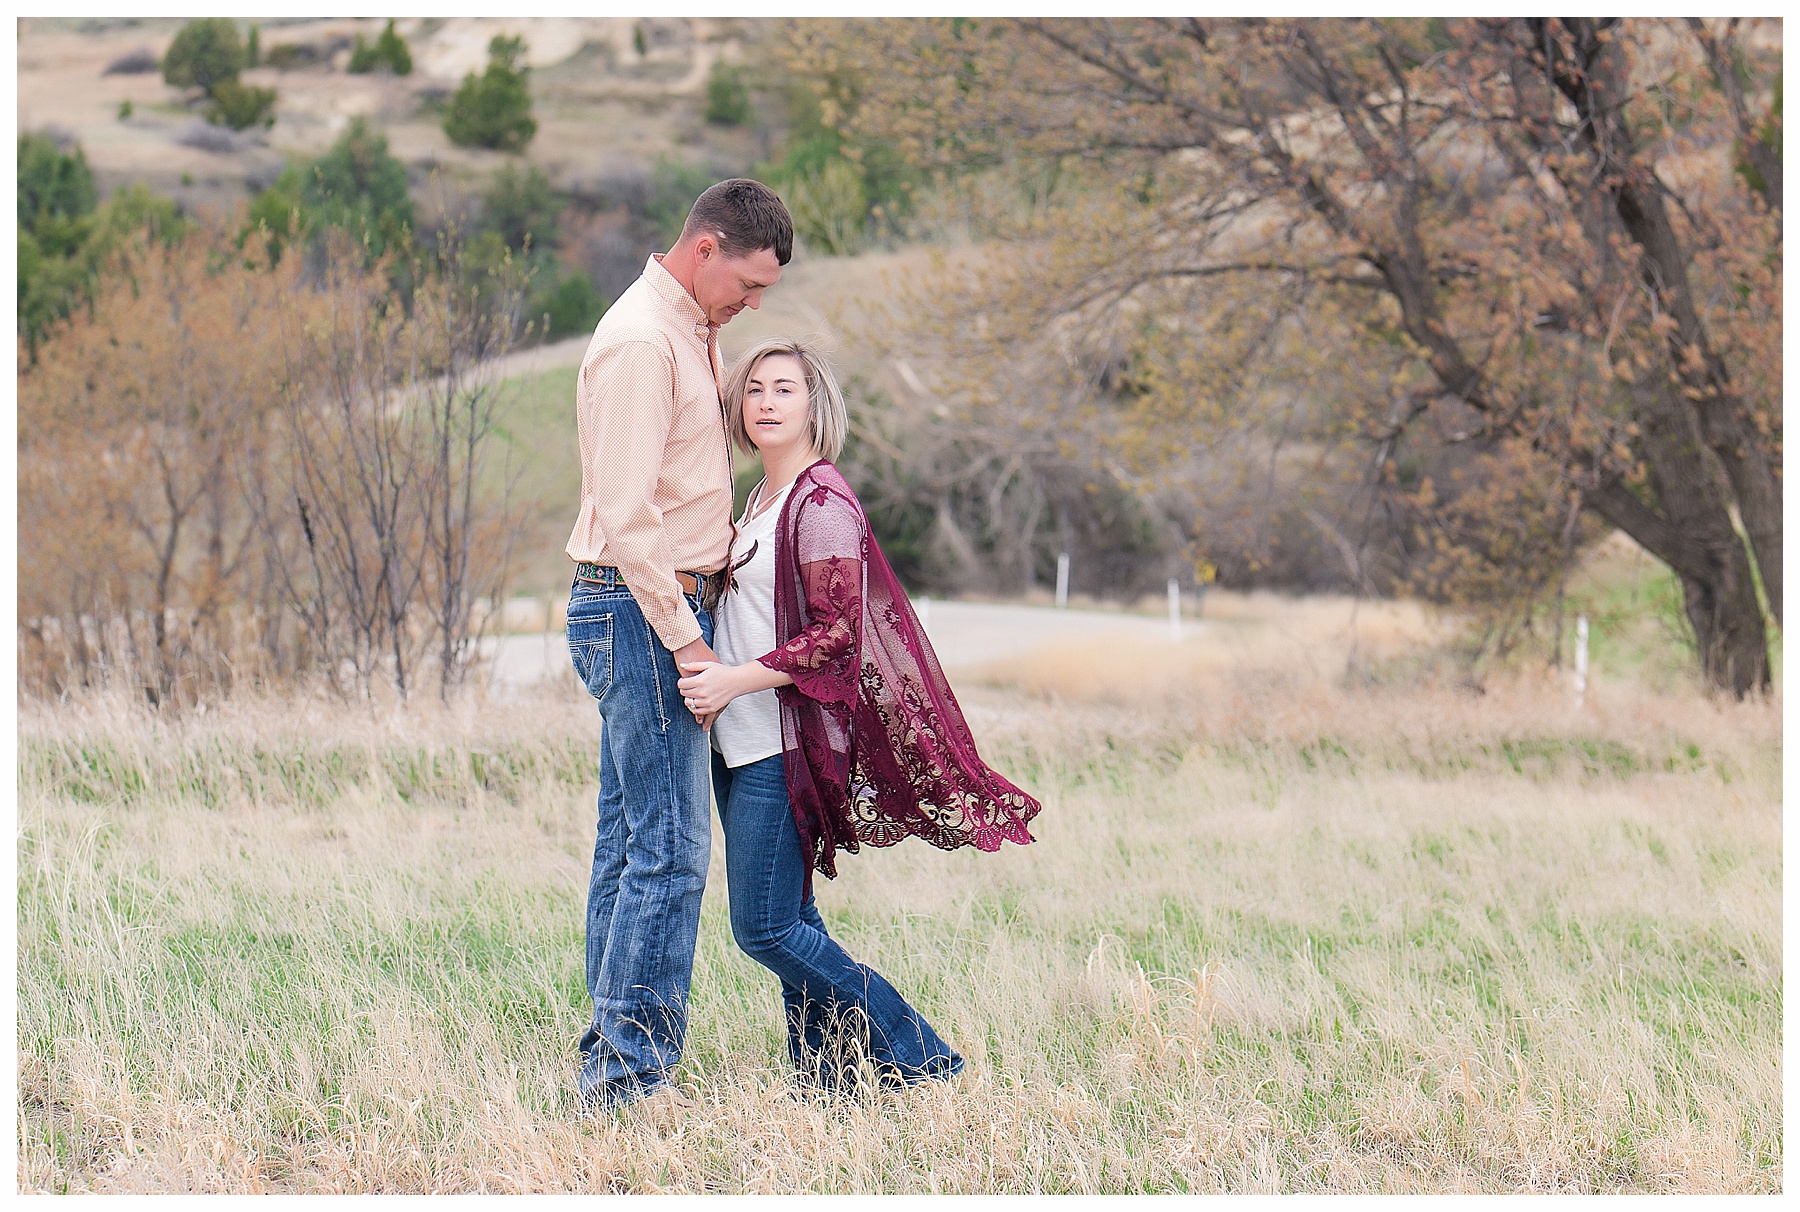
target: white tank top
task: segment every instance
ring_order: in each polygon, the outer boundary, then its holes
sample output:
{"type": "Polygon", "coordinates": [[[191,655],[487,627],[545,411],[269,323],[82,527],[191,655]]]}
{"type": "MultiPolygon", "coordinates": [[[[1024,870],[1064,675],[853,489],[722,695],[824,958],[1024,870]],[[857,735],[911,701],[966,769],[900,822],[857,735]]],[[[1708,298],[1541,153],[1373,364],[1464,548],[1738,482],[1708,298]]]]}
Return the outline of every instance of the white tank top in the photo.
{"type": "MultiPolygon", "coordinates": [[[[769,500],[753,520],[748,509],[758,503],[754,496],[738,526],[738,535],[732,547],[731,562],[751,558],[735,570],[736,587],[725,594],[715,618],[714,649],[724,664],[735,665],[751,662],[773,650],[776,646],[774,602],[775,574],[775,536],[786,499],[792,487],[791,483],[769,500]]],[[[711,734],[713,748],[722,754],[728,767],[735,768],[779,754],[783,749],[777,691],[769,689],[734,698],[714,723],[711,734]]]]}

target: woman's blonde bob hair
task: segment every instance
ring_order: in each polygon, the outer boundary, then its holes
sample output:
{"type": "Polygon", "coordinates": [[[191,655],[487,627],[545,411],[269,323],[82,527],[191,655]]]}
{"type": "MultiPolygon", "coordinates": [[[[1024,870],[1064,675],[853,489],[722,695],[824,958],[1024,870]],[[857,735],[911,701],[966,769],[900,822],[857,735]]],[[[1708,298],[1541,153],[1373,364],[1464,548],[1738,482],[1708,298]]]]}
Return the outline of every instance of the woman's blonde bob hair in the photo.
{"type": "Polygon", "coordinates": [[[773,355],[788,355],[798,360],[804,369],[809,405],[809,435],[813,449],[824,459],[835,462],[844,448],[848,427],[846,405],[835,377],[823,355],[810,344],[791,339],[775,339],[762,342],[743,354],[733,366],[724,389],[724,399],[728,432],[737,446],[747,453],[756,453],[756,448],[749,435],[744,413],[744,399],[749,380],[762,360],[773,355]]]}

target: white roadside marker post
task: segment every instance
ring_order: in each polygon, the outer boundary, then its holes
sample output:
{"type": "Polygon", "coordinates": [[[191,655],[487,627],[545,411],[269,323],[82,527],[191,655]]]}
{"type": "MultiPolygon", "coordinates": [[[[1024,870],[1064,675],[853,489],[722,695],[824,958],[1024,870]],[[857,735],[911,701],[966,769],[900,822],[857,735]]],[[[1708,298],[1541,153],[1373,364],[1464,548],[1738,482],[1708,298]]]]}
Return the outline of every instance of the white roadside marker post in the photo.
{"type": "Polygon", "coordinates": [[[1588,675],[1588,652],[1589,630],[1588,621],[1585,615],[1580,615],[1576,625],[1576,645],[1574,669],[1575,704],[1578,710],[1584,706],[1588,675]]]}
{"type": "Polygon", "coordinates": [[[921,628],[928,632],[930,627],[930,609],[931,599],[927,596],[919,598],[917,613],[921,628]]]}
{"type": "Polygon", "coordinates": [[[1180,590],[1178,578],[1171,577],[1168,581],[1167,585],[1171,638],[1178,641],[1181,637],[1180,590]]]}
{"type": "Polygon", "coordinates": [[[1070,557],[1068,552],[1063,552],[1058,555],[1056,582],[1055,604],[1058,609],[1063,609],[1067,608],[1070,557]]]}

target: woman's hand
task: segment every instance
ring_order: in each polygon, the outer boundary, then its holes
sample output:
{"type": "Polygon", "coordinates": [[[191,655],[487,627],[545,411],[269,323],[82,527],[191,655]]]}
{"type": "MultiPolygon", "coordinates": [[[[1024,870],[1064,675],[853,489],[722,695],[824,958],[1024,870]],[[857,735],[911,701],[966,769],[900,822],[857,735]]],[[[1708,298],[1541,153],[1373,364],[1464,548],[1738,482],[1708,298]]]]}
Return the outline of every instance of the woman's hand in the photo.
{"type": "Polygon", "coordinates": [[[677,664],[684,676],[677,683],[686,705],[703,727],[709,730],[714,719],[735,697],[793,683],[790,675],[769,669],[756,660],[738,665],[727,665],[714,661],[702,661],[677,664]]]}
{"type": "Polygon", "coordinates": [[[678,686],[687,707],[704,726],[711,726],[709,716],[715,716],[735,698],[746,692],[739,672],[746,667],[726,665],[715,661],[701,661],[690,664],[681,664],[680,669],[688,675],[679,679],[678,686]]]}

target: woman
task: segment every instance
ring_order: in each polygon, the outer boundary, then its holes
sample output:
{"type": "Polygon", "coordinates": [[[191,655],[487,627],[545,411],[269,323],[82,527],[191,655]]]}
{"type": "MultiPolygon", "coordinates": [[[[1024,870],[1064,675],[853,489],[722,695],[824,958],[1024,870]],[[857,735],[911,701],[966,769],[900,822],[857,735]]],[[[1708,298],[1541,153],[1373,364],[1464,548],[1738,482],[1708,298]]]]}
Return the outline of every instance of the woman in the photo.
{"type": "Polygon", "coordinates": [[[888,845],[914,834],[944,848],[1031,842],[1026,826],[1040,805],[980,762],[959,709],[908,601],[876,543],[855,495],[830,460],[841,452],[848,426],[842,395],[825,361],[796,341],[769,341],[751,350],[737,363],[725,389],[728,428],[739,447],[761,455],[766,475],[749,497],[733,546],[734,582],[716,616],[714,648],[722,660],[685,667],[679,690],[714,740],[713,787],[724,831],[731,921],[739,947],[782,979],[790,1055],[803,1079],[835,1091],[853,1087],[866,1059],[883,1085],[954,1077],[964,1061],[880,974],[854,961],[828,934],[812,898],[811,870],[835,876],[835,850],[888,845]]]}

